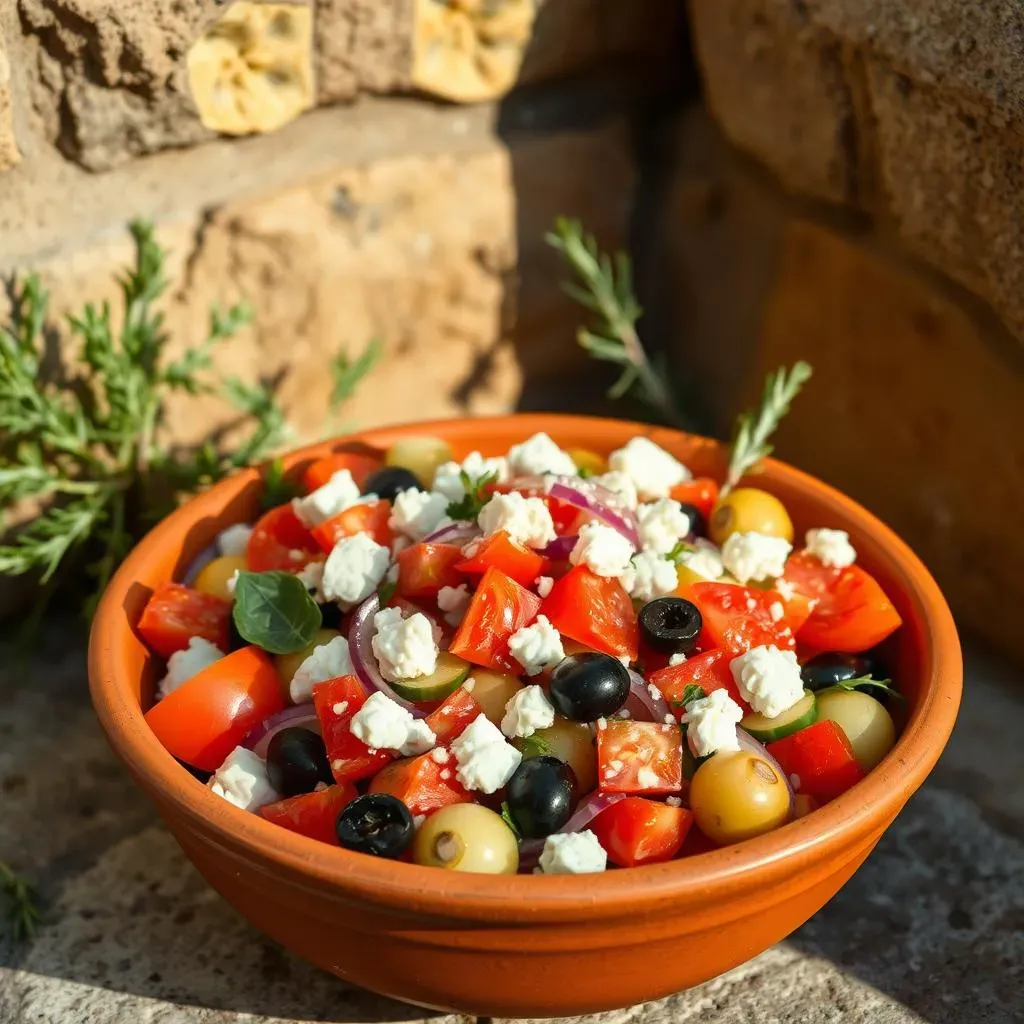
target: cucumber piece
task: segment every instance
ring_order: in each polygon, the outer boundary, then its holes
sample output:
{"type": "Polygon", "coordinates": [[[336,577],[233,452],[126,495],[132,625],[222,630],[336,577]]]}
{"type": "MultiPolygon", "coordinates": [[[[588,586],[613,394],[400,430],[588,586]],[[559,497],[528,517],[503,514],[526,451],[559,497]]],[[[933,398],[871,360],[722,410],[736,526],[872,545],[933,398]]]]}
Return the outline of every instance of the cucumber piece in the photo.
{"type": "Polygon", "coordinates": [[[814,723],[818,717],[817,699],[814,693],[805,689],[804,696],[790,708],[772,719],[756,713],[748,715],[742,719],[740,726],[761,743],[769,743],[783,738],[814,723]]]}
{"type": "Polygon", "coordinates": [[[393,690],[403,699],[417,703],[428,703],[442,700],[457,689],[469,677],[470,665],[465,661],[446,652],[441,652],[438,657],[434,673],[413,679],[395,681],[390,683],[393,690]]]}

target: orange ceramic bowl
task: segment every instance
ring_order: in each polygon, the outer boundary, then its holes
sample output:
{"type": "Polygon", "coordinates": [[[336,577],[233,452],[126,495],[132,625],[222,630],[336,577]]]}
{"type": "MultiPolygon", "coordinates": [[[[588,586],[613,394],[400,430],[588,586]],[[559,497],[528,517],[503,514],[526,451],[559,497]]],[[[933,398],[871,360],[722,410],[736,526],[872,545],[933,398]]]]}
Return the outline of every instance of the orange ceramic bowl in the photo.
{"type": "MultiPolygon", "coordinates": [[[[824,808],[761,838],[669,863],[590,876],[504,877],[463,874],[374,859],[317,843],[240,811],[196,782],[158,743],[143,719],[159,668],[132,630],[152,587],[181,575],[190,560],[226,526],[255,518],[260,483],[256,471],[238,474],[190,502],[154,529],[125,560],[103,599],[93,626],[89,656],[90,689],[99,719],[113,747],[152,801],[191,861],[219,893],[261,931],[321,968],[380,993],[435,1008],[489,1016],[530,1017],[588,1013],[634,1004],[698,984],[748,959],[789,934],[821,907],[852,875],[932,768],[951,733],[961,693],[962,663],[954,621],[935,582],[909,548],[866,510],[827,486],[781,463],[769,462],[758,483],[784,500],[799,531],[816,524],[848,529],[864,566],[879,578],[905,620],[895,643],[893,670],[908,703],[908,716],[896,746],[867,779],[824,808]]],[[[702,475],[720,473],[722,452],[716,442],[632,423],[571,416],[524,415],[501,418],[428,423],[373,431],[346,440],[382,449],[404,434],[436,434],[449,440],[459,458],[474,448],[497,455],[536,431],[546,430],[564,447],[585,447],[604,454],[644,432],[702,475]]],[[[307,447],[287,460],[293,467],[342,444],[307,447]]]]}

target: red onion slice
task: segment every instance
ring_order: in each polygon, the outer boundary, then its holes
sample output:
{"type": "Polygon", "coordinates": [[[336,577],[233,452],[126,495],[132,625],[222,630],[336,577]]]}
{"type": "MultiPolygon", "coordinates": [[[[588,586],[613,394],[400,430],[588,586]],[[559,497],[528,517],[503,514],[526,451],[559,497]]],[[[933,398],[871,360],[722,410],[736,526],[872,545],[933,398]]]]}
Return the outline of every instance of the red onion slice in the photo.
{"type": "Polygon", "coordinates": [[[543,549],[543,554],[550,559],[557,561],[564,561],[568,559],[570,554],[575,546],[578,538],[575,534],[571,536],[558,537],[543,549]]]}
{"type": "Polygon", "coordinates": [[[207,546],[197,554],[188,567],[182,581],[185,586],[193,586],[198,575],[207,565],[219,556],[219,551],[216,541],[207,546]]]}
{"type": "Polygon", "coordinates": [[[581,509],[593,515],[622,534],[638,551],[641,546],[636,522],[631,512],[625,510],[619,511],[611,507],[616,501],[615,494],[596,484],[585,484],[587,491],[582,490],[579,485],[566,483],[563,478],[555,478],[548,489],[548,494],[552,497],[581,509]]]}
{"type": "Polygon", "coordinates": [[[634,720],[662,723],[666,722],[666,716],[674,722],[675,718],[668,703],[653,684],[648,684],[640,674],[630,668],[630,693],[624,706],[634,720]]]}
{"type": "MultiPolygon", "coordinates": [[[[625,798],[627,794],[617,793],[605,793],[595,790],[584,799],[563,827],[558,830],[558,834],[577,832],[584,830],[602,812],[625,798]]],[[[520,842],[520,871],[531,871],[537,864],[544,845],[545,839],[527,839],[520,842]]]]}
{"type": "Polygon", "coordinates": [[[350,656],[355,672],[364,685],[383,693],[417,718],[425,718],[427,713],[412,703],[400,697],[390,686],[380,673],[371,643],[374,632],[373,617],[379,610],[379,596],[375,593],[356,609],[353,615],[348,636],[350,656]]]}
{"type": "Polygon", "coordinates": [[[789,793],[790,803],[790,819],[793,815],[795,803],[795,794],[793,786],[788,776],[779,763],[766,749],[762,744],[742,728],[737,727],[737,738],[741,749],[766,761],[783,779],[789,793]]]}
{"type": "Polygon", "coordinates": [[[478,537],[481,532],[478,526],[474,522],[459,521],[442,527],[424,537],[422,543],[441,543],[457,545],[463,544],[478,537]]]}
{"type": "Polygon", "coordinates": [[[303,727],[320,734],[321,728],[318,717],[311,703],[307,702],[302,704],[288,707],[266,719],[250,731],[242,744],[262,758],[266,759],[269,743],[275,734],[288,727],[303,727]]]}

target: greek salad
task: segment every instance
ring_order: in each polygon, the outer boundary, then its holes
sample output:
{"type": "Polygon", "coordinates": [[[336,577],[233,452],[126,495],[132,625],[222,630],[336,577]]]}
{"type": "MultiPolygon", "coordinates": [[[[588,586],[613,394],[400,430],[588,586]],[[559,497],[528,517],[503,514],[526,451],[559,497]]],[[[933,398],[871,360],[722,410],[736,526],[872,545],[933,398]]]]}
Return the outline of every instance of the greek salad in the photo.
{"type": "Polygon", "coordinates": [[[758,836],[812,811],[855,785],[893,748],[896,693],[875,651],[900,625],[900,616],[843,531],[821,525],[796,542],[790,516],[778,498],[758,487],[721,488],[640,434],[611,454],[565,449],[541,432],[496,457],[473,451],[458,460],[441,438],[406,437],[378,455],[341,451],[306,466],[295,495],[270,506],[255,523],[230,526],[179,581],[157,587],[136,626],[141,639],[167,664],[146,720],[161,743],[220,797],[283,828],[365,854],[472,873],[586,873],[662,861],[758,836]]]}

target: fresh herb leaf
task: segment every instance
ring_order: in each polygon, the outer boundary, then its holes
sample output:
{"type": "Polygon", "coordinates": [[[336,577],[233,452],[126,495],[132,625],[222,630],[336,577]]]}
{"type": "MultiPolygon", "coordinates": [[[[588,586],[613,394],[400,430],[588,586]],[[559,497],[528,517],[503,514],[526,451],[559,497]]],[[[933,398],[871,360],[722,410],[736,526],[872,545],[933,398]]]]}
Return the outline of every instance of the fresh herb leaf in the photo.
{"type": "Polygon", "coordinates": [[[529,737],[516,740],[515,745],[521,752],[525,761],[533,758],[554,755],[554,750],[544,738],[535,733],[535,734],[529,737]]]}
{"type": "Polygon", "coordinates": [[[265,465],[262,475],[263,479],[263,489],[260,499],[261,507],[266,510],[289,502],[300,493],[299,488],[285,476],[283,460],[275,459],[265,465]]]}
{"type": "Polygon", "coordinates": [[[684,707],[688,704],[696,700],[706,698],[707,694],[703,687],[697,684],[686,684],[681,698],[672,701],[673,706],[680,707],[684,707]]]}
{"type": "Polygon", "coordinates": [[[868,675],[839,681],[827,688],[834,691],[838,690],[850,692],[855,690],[860,691],[864,689],[877,689],[901,701],[905,699],[901,693],[893,686],[890,679],[877,680],[868,675]]]}
{"type": "Polygon", "coordinates": [[[783,367],[766,377],[761,403],[757,409],[743,413],[737,419],[726,478],[720,493],[723,497],[747,474],[755,470],[758,463],[772,453],[773,447],[768,441],[790,409],[791,403],[812,375],[812,367],[804,361],[797,361],[789,370],[783,367]]]}
{"type": "Polygon", "coordinates": [[[330,401],[333,407],[339,405],[352,397],[360,383],[373,369],[383,355],[384,349],[382,341],[378,338],[372,338],[364,349],[354,360],[350,358],[347,352],[338,353],[331,361],[330,368],[333,383],[330,401]]]}
{"type": "Polygon", "coordinates": [[[397,582],[392,580],[385,579],[378,589],[379,607],[384,608],[388,604],[396,592],[397,586],[397,582]]]}
{"type": "Polygon", "coordinates": [[[498,476],[497,472],[487,473],[474,480],[465,470],[460,470],[460,477],[465,493],[460,500],[449,503],[446,510],[447,515],[454,520],[465,520],[474,521],[483,507],[492,497],[491,486],[497,482],[498,476]]]}
{"type": "Polygon", "coordinates": [[[517,839],[521,838],[521,834],[512,817],[507,801],[503,801],[500,810],[500,815],[502,819],[513,833],[517,839]]]}
{"type": "Polygon", "coordinates": [[[240,635],[247,641],[275,654],[293,653],[308,645],[322,624],[321,610],[302,582],[293,574],[281,571],[255,572],[239,572],[234,594],[233,618],[240,635]]]}
{"type": "Polygon", "coordinates": [[[14,941],[22,941],[31,937],[37,925],[39,913],[34,891],[26,879],[16,873],[4,862],[0,860],[0,894],[3,898],[7,929],[14,941]]]}
{"type": "Polygon", "coordinates": [[[587,479],[597,475],[594,470],[586,466],[578,467],[577,474],[580,479],[587,479]]]}
{"type": "Polygon", "coordinates": [[[683,555],[694,550],[693,546],[684,540],[680,540],[676,544],[664,557],[668,560],[674,563],[678,563],[683,555]]]}

